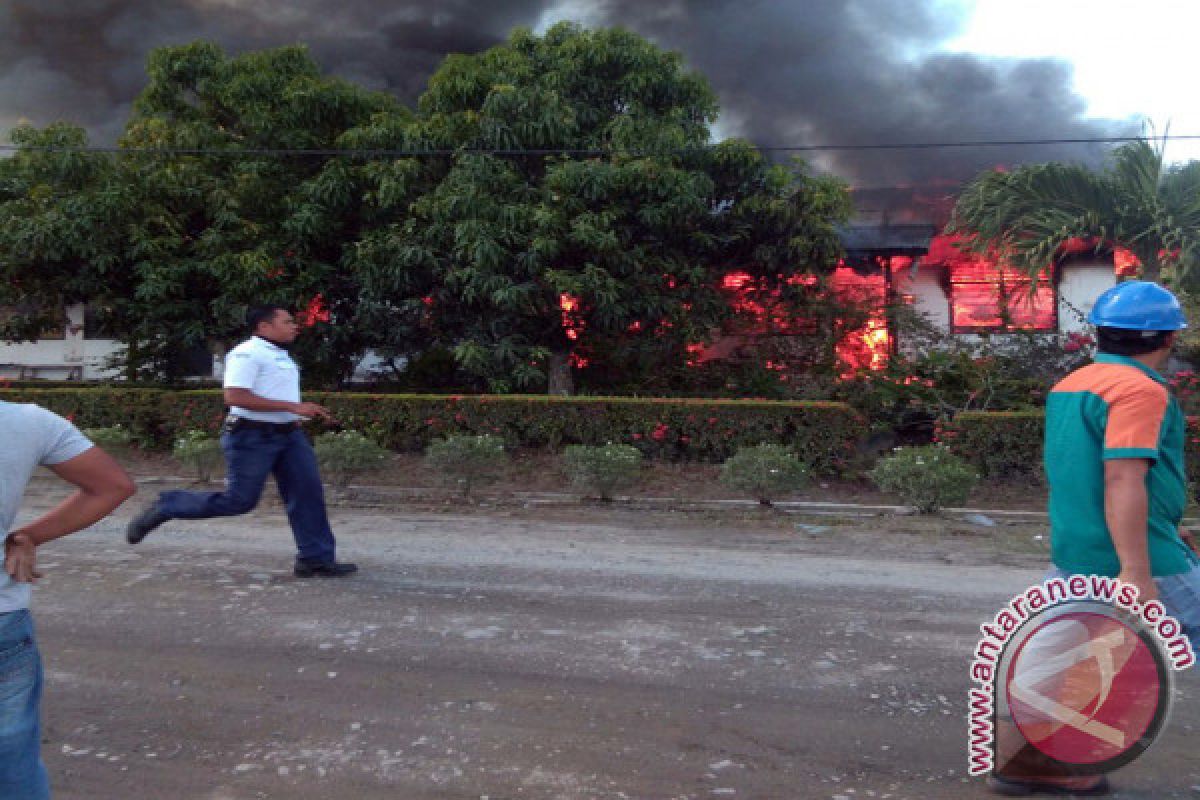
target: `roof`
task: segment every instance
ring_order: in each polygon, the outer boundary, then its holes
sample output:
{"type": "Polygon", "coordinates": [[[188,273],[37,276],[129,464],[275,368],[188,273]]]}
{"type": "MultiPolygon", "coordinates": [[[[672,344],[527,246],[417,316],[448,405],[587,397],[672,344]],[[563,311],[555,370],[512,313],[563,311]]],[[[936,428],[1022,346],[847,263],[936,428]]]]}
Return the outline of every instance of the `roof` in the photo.
{"type": "Polygon", "coordinates": [[[912,223],[910,224],[849,225],[839,229],[839,235],[849,258],[853,259],[881,255],[905,255],[916,256],[925,254],[928,250],[931,240],[937,232],[934,224],[912,223]]]}

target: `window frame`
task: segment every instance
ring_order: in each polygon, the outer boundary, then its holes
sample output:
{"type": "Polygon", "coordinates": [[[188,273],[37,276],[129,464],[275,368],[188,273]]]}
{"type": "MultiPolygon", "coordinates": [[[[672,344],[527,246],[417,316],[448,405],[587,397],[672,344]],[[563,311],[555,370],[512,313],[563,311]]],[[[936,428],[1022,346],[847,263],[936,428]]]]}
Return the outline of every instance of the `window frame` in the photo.
{"type": "Polygon", "coordinates": [[[1043,270],[1036,282],[1039,294],[1043,289],[1049,293],[1050,308],[1049,321],[1044,325],[1021,325],[1003,321],[1010,313],[1013,295],[1026,292],[1030,282],[1029,278],[1003,266],[979,261],[971,261],[948,265],[946,275],[946,297],[948,312],[948,328],[953,335],[988,334],[1002,334],[1026,332],[1035,333],[1056,333],[1059,329],[1059,299],[1057,270],[1043,270]],[[962,325],[957,323],[955,312],[955,298],[957,286],[990,286],[996,293],[994,302],[1000,323],[992,325],[962,325]],[[995,279],[955,279],[956,266],[985,270],[995,279]]]}

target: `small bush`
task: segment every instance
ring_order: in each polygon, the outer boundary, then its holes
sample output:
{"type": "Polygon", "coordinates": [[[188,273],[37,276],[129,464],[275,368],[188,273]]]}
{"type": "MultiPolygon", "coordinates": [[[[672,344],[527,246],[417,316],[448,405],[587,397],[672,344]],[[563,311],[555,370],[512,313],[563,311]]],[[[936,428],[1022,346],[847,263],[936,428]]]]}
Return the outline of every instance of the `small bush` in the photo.
{"type": "Polygon", "coordinates": [[[454,435],[432,442],[426,451],[426,462],[429,467],[460,488],[465,499],[469,499],[471,490],[477,486],[493,482],[499,478],[508,459],[502,438],[490,435],[454,435]]]}
{"type": "Polygon", "coordinates": [[[723,484],[752,496],[762,505],[771,505],[773,500],[802,488],[808,480],[809,469],[790,449],[779,445],[764,444],[751,447],[743,447],[723,464],[719,478],[723,484]]]}
{"type": "Polygon", "coordinates": [[[628,445],[610,443],[602,446],[571,445],[565,448],[563,455],[564,467],[573,484],[598,496],[601,500],[610,501],[617,490],[630,488],[638,483],[640,476],[643,459],[642,453],[636,448],[628,445]]]}
{"type": "Polygon", "coordinates": [[[356,431],[349,430],[319,434],[314,439],[314,448],[319,465],[335,486],[344,487],[348,484],[351,477],[366,472],[382,468],[388,459],[388,451],[367,437],[356,431]]]}
{"type": "Polygon", "coordinates": [[[97,446],[111,454],[125,454],[132,450],[137,442],[135,435],[128,429],[118,424],[107,427],[95,427],[82,429],[82,433],[97,446]]]}
{"type": "Polygon", "coordinates": [[[940,444],[920,447],[901,448],[881,460],[869,474],[874,483],[882,490],[900,495],[904,502],[915,507],[921,513],[930,513],[944,507],[964,503],[979,479],[978,474],[965,462],[940,444]]]}
{"type": "Polygon", "coordinates": [[[172,449],[172,456],[184,466],[193,470],[199,481],[207,483],[211,480],[214,474],[223,461],[223,454],[219,441],[204,431],[192,429],[186,432],[174,441],[172,449]]]}

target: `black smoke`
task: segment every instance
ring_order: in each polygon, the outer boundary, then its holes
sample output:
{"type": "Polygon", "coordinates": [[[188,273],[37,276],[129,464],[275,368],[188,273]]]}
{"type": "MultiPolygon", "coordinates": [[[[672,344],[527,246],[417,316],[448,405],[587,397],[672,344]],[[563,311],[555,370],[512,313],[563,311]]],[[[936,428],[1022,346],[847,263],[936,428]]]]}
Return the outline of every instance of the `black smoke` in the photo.
{"type": "Polygon", "coordinates": [[[120,134],[134,98],[144,86],[146,57],[153,48],[209,38],[230,54],[296,43],[304,43],[327,70],[372,88],[388,90],[412,105],[429,77],[449,52],[476,52],[501,42],[515,25],[532,25],[554,0],[512,0],[477,2],[466,0],[385,1],[370,0],[62,0],[12,0],[0,3],[0,128],[7,130],[22,119],[39,126],[62,119],[86,126],[97,143],[112,144],[120,134]]]}
{"type": "MultiPolygon", "coordinates": [[[[622,23],[687,56],[689,63],[705,74],[721,95],[723,133],[746,136],[761,146],[914,144],[1052,139],[1087,139],[1138,134],[1138,122],[1088,119],[1084,100],[1071,90],[1072,69],[1064,61],[999,59],[939,51],[939,45],[954,36],[965,21],[963,6],[932,0],[808,0],[804,2],[774,2],[770,0],[698,0],[691,2],[644,3],[639,0],[601,0],[593,12],[597,18],[622,23]]],[[[858,207],[882,211],[910,211],[914,200],[941,216],[964,181],[990,167],[1051,160],[1100,162],[1108,146],[1093,144],[1033,146],[815,151],[796,154],[846,178],[857,188],[858,207]]]]}
{"type": "MultiPolygon", "coordinates": [[[[1138,133],[1136,122],[1087,119],[1083,99],[1072,92],[1070,66],[1058,61],[993,59],[938,50],[963,24],[963,8],[940,0],[719,0],[436,0],[397,2],[360,0],[12,0],[0,5],[0,127],[7,129],[23,118],[39,126],[63,118],[85,125],[98,143],[111,143],[119,134],[131,101],[144,84],[144,62],[151,48],[207,37],[232,53],[303,41],[327,70],[414,103],[429,76],[448,52],[477,52],[503,40],[512,27],[570,18],[592,25],[623,25],[683,54],[690,65],[704,73],[722,98],[721,135],[743,135],[764,147],[1091,138],[1138,133]]],[[[798,154],[821,168],[841,174],[862,190],[859,203],[883,208],[916,196],[942,206],[964,180],[991,166],[1050,160],[1099,161],[1104,146],[1079,144],[1012,147],[821,151],[798,154]]]]}

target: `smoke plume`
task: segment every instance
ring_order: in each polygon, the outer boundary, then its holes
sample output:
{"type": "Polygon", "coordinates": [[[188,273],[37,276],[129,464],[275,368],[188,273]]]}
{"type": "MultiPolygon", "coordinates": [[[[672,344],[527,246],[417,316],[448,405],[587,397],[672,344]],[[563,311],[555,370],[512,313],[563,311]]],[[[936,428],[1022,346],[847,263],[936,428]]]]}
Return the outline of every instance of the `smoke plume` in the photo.
{"type": "MultiPolygon", "coordinates": [[[[947,52],[940,47],[963,25],[963,8],[936,0],[661,0],[652,3],[639,0],[409,0],[405,2],[298,0],[16,0],[0,6],[0,129],[24,120],[40,126],[62,118],[84,125],[97,143],[113,143],[144,80],[145,56],[155,47],[206,38],[218,42],[230,54],[302,41],[328,71],[413,102],[446,53],[479,51],[503,40],[514,25],[537,27],[565,18],[591,25],[623,25],[683,54],[689,64],[704,73],[721,97],[720,134],[746,137],[767,147],[1087,138],[1137,133],[1134,121],[1088,119],[1083,99],[1072,92],[1070,65],[1054,60],[1004,60],[947,52]]],[[[860,205],[910,205],[914,195],[936,205],[972,175],[991,166],[1055,159],[1097,162],[1104,150],[1096,145],[1069,145],[901,150],[841,150],[798,153],[819,168],[841,174],[860,190],[860,205]]]]}

